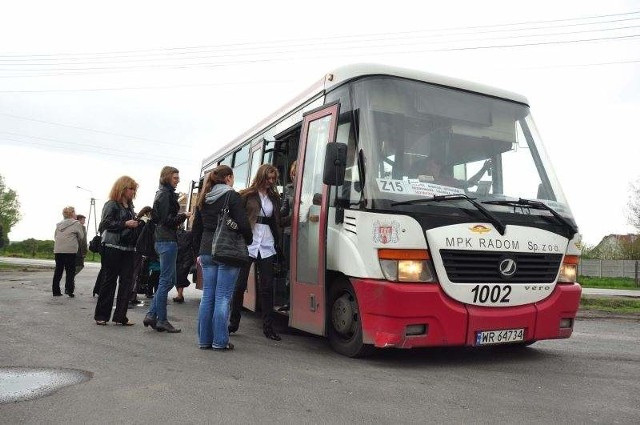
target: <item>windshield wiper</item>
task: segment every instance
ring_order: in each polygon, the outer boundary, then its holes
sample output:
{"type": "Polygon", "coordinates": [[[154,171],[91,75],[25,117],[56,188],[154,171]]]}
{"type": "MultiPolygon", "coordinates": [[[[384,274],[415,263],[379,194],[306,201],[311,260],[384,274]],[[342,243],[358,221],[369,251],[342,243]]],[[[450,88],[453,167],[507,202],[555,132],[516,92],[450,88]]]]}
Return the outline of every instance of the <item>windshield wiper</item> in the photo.
{"type": "Polygon", "coordinates": [[[485,201],[484,204],[513,206],[515,207],[520,206],[540,210],[545,210],[551,213],[562,225],[567,230],[566,235],[570,241],[578,231],[576,226],[549,206],[542,202],[538,201],[521,198],[517,200],[505,200],[485,201]]]}
{"type": "Polygon", "coordinates": [[[470,197],[465,194],[450,194],[446,195],[436,195],[431,198],[424,198],[400,202],[392,202],[390,206],[409,205],[424,203],[457,200],[465,200],[472,204],[476,209],[490,221],[502,236],[505,234],[506,226],[495,216],[473,198],[470,197]]]}

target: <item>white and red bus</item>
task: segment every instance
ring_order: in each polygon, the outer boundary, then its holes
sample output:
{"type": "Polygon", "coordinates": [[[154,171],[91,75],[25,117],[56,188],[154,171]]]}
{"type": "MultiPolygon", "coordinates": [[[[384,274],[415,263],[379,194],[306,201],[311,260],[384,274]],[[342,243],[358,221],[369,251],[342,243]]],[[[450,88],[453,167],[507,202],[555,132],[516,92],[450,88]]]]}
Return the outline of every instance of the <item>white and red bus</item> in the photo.
{"type": "MultiPolygon", "coordinates": [[[[289,267],[275,284],[278,305],[288,304],[289,327],[327,337],[335,351],[356,358],[378,347],[483,346],[497,344],[527,345],[539,340],[570,337],[582,290],[576,279],[580,237],[570,209],[538,135],[525,97],[503,90],[423,72],[377,65],[352,65],[331,72],[299,96],[248,131],[203,160],[201,178],[216,165],[227,164],[234,169],[236,189],[246,188],[259,164],[271,163],[280,169],[280,186],[288,184],[288,166],[297,159],[291,245],[286,253],[289,267]]],[[[253,272],[248,284],[244,307],[255,312],[258,305],[253,272]]]]}

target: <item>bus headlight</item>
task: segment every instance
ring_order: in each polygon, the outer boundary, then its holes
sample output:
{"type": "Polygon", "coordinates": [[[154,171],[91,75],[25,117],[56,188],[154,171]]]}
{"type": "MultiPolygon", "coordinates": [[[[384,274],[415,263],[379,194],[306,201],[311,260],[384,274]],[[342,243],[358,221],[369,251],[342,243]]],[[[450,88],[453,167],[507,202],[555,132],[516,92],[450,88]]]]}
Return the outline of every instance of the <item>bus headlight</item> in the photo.
{"type": "Polygon", "coordinates": [[[577,270],[579,258],[578,256],[567,255],[564,259],[560,269],[559,277],[558,278],[558,282],[571,283],[575,282],[577,279],[577,270]]]}
{"type": "Polygon", "coordinates": [[[391,281],[406,282],[433,282],[436,280],[432,268],[428,251],[424,250],[404,250],[382,249],[378,251],[379,261],[383,274],[387,280],[391,281]]]}

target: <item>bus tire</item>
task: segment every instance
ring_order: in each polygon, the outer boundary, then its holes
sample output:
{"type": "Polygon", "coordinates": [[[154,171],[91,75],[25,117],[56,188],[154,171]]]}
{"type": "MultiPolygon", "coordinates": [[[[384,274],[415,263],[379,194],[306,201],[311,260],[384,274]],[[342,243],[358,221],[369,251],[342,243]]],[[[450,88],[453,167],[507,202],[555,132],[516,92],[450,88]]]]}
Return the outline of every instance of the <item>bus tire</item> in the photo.
{"type": "Polygon", "coordinates": [[[328,316],[328,335],[331,347],[337,352],[343,355],[354,358],[368,355],[373,352],[373,346],[363,343],[362,330],[362,325],[356,295],[350,283],[342,279],[338,279],[332,286],[329,293],[328,316]]]}

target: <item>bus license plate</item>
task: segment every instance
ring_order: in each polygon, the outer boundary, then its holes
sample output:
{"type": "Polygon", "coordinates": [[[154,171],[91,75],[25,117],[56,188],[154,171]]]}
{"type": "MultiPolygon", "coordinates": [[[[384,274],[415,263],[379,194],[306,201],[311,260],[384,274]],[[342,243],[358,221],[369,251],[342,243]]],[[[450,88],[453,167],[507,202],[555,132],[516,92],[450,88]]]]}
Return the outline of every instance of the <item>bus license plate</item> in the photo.
{"type": "Polygon", "coordinates": [[[520,328],[520,329],[495,330],[493,331],[482,331],[476,333],[476,346],[519,342],[524,341],[524,329],[520,328]]]}

